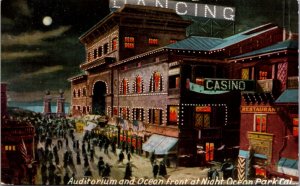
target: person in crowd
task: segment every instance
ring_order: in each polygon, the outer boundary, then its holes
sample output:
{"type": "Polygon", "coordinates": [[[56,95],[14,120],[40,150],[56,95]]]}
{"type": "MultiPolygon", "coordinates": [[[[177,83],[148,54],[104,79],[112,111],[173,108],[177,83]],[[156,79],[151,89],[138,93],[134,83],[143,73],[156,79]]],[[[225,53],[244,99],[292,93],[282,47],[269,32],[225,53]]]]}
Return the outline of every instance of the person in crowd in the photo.
{"type": "Polygon", "coordinates": [[[55,176],[55,185],[60,185],[61,183],[61,175],[58,173],[56,173],[55,176]]]}
{"type": "Polygon", "coordinates": [[[155,162],[157,161],[154,161],[153,166],[153,174],[154,178],[156,178],[159,170],[159,165],[155,162]]]}
{"type": "Polygon", "coordinates": [[[161,161],[159,167],[159,174],[160,176],[164,177],[168,174],[167,173],[166,167],[164,161],[161,161]]]}
{"type": "Polygon", "coordinates": [[[119,156],[119,163],[123,163],[124,155],[123,151],[120,151],[119,156]]]}
{"type": "Polygon", "coordinates": [[[151,155],[150,158],[151,165],[153,165],[154,162],[156,158],[155,154],[155,150],[151,155]]]}
{"type": "Polygon", "coordinates": [[[92,173],[89,167],[88,167],[84,174],[84,176],[91,177],[92,175],[92,173]]]}
{"type": "Polygon", "coordinates": [[[70,178],[68,174],[68,172],[66,172],[64,178],[64,185],[67,185],[68,181],[69,183],[70,178]]]}
{"type": "Polygon", "coordinates": [[[103,157],[99,157],[99,160],[97,165],[99,174],[99,176],[101,176],[103,171],[105,167],[104,160],[103,162],[103,157]]]}
{"type": "Polygon", "coordinates": [[[132,175],[132,169],[130,164],[129,161],[126,165],[124,179],[130,180],[132,175]]]}
{"type": "Polygon", "coordinates": [[[109,175],[110,177],[111,168],[110,170],[110,166],[107,162],[106,164],[104,170],[102,174],[102,176],[104,179],[108,179],[109,175]]]}
{"type": "Polygon", "coordinates": [[[128,162],[130,162],[131,156],[130,152],[127,153],[127,158],[128,162]]]}

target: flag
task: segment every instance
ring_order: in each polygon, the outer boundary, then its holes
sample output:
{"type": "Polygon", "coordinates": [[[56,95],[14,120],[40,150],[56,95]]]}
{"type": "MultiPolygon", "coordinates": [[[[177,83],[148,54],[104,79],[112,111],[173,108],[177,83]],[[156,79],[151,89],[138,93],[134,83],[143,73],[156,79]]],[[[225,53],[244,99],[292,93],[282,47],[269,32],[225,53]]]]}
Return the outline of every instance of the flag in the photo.
{"type": "Polygon", "coordinates": [[[21,154],[21,155],[26,162],[28,158],[28,157],[26,145],[25,144],[23,138],[21,138],[21,143],[19,145],[19,150],[21,154]]]}

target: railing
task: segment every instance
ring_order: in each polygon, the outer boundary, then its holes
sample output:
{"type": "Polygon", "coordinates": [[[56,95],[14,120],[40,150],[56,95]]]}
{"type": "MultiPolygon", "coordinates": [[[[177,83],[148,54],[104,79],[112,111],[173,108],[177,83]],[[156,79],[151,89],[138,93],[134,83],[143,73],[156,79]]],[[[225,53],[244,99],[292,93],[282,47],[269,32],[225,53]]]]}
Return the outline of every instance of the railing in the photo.
{"type": "Polygon", "coordinates": [[[180,93],[180,89],[178,88],[171,88],[169,89],[168,90],[168,95],[178,95],[180,93]]]}
{"type": "Polygon", "coordinates": [[[298,89],[298,76],[293,76],[295,77],[288,77],[287,88],[292,89],[298,89]]]}

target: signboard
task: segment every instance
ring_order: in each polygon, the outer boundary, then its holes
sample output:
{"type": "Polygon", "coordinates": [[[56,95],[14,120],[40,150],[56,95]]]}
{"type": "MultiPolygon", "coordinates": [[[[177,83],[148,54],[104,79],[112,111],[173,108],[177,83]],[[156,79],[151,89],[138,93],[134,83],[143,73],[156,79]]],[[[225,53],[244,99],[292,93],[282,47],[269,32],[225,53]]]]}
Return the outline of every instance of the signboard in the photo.
{"type": "Polygon", "coordinates": [[[211,112],[211,107],[209,106],[197,106],[196,108],[195,106],[196,112],[211,112]]]}
{"type": "Polygon", "coordinates": [[[204,79],[204,90],[223,91],[231,91],[235,90],[242,91],[254,91],[255,89],[255,84],[254,80],[249,80],[231,79],[204,79]]]}
{"type": "Polygon", "coordinates": [[[175,69],[170,69],[169,72],[169,76],[176,75],[180,74],[180,68],[173,68],[175,69]]]}
{"type": "Polygon", "coordinates": [[[241,109],[241,113],[277,113],[279,110],[279,108],[275,108],[270,106],[242,106],[241,109]]]}
{"type": "Polygon", "coordinates": [[[178,15],[186,15],[200,17],[219,19],[226,20],[234,21],[235,19],[235,8],[231,7],[223,6],[212,5],[206,4],[202,4],[190,2],[173,1],[169,0],[110,0],[110,8],[116,9],[120,8],[126,4],[145,6],[151,6],[161,8],[167,8],[175,10],[178,15]]]}

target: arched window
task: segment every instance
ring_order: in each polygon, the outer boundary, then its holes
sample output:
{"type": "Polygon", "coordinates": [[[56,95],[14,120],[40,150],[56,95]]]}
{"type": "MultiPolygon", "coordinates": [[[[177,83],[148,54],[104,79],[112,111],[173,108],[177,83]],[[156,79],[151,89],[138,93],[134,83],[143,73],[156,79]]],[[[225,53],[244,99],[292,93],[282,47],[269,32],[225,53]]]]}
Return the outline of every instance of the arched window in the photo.
{"type": "Polygon", "coordinates": [[[127,79],[123,79],[121,83],[120,92],[120,94],[124,94],[125,95],[129,93],[129,83],[127,79]]]}
{"type": "Polygon", "coordinates": [[[81,95],[80,90],[81,89],[78,89],[77,94],[78,97],[80,97],[80,93],[81,95]]]}
{"type": "Polygon", "coordinates": [[[73,92],[73,96],[75,99],[76,95],[76,90],[74,88],[73,92]]]}
{"type": "Polygon", "coordinates": [[[138,75],[135,79],[134,85],[134,89],[135,93],[142,93],[143,91],[143,82],[142,77],[138,75]]]}
{"type": "Polygon", "coordinates": [[[154,72],[152,76],[151,75],[150,84],[150,91],[152,92],[161,91],[162,89],[162,77],[160,73],[158,72],[154,72]]]}

